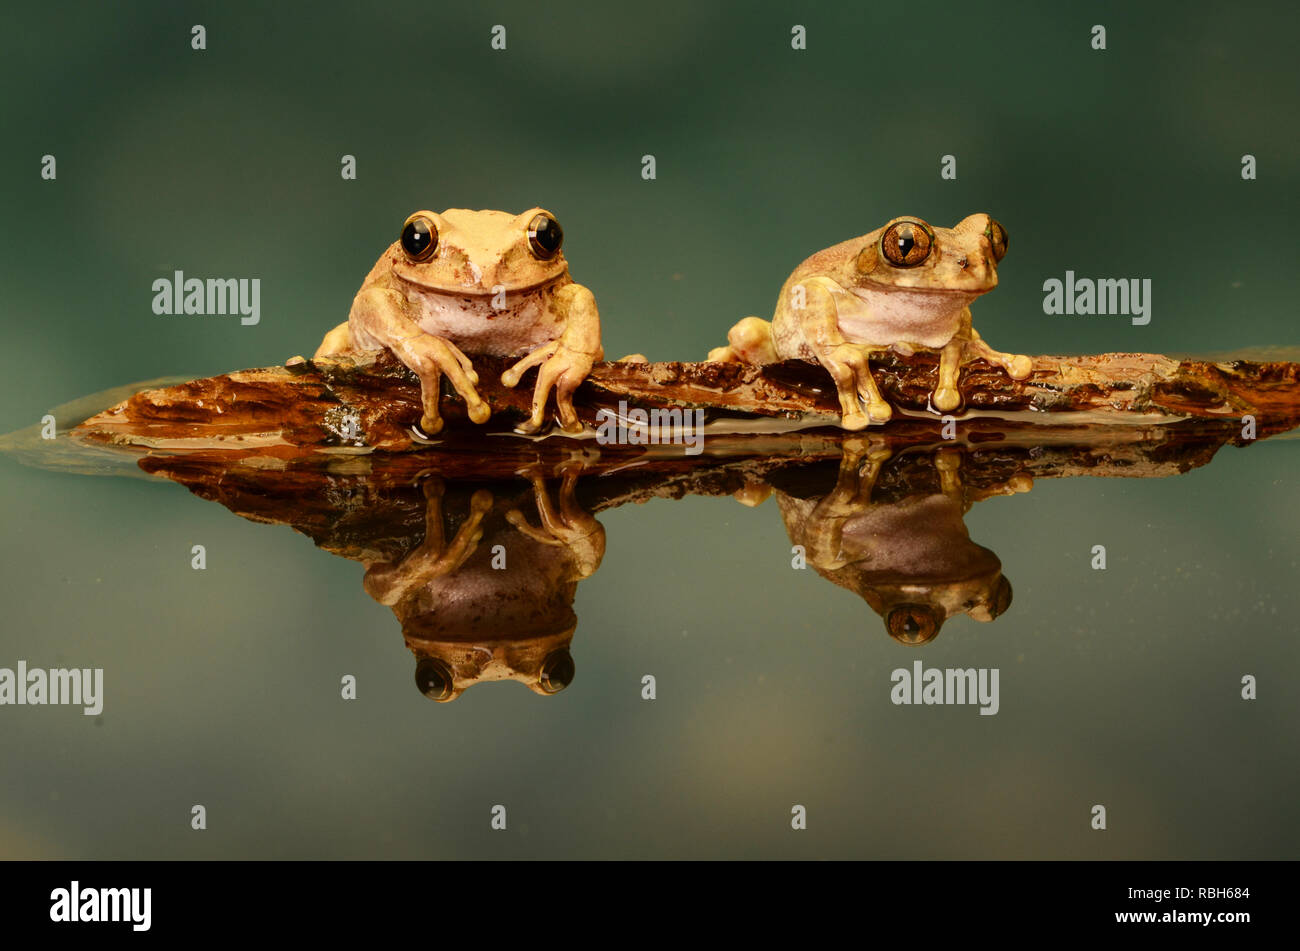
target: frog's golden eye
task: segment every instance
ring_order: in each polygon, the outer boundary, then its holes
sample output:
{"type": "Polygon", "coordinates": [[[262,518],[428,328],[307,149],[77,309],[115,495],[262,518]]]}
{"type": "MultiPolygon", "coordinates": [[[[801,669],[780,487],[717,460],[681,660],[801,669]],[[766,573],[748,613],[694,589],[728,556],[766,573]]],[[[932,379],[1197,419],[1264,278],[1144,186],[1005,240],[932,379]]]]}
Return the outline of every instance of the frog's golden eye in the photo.
{"type": "Polygon", "coordinates": [[[942,624],[942,619],[934,609],[926,605],[914,604],[902,604],[891,608],[884,619],[888,632],[893,638],[901,643],[914,646],[924,644],[933,639],[937,634],[942,624]]]}
{"type": "Polygon", "coordinates": [[[933,245],[933,236],[928,227],[922,222],[905,220],[896,223],[889,227],[881,238],[881,253],[892,264],[897,267],[909,268],[922,264],[930,255],[933,245]]]}
{"type": "Polygon", "coordinates": [[[1005,255],[1009,245],[1009,236],[1005,229],[999,222],[990,218],[988,225],[983,233],[990,243],[995,260],[1000,261],[1005,255]]]}
{"type": "Polygon", "coordinates": [[[549,654],[544,661],[539,678],[539,685],[546,694],[554,694],[563,690],[572,682],[575,672],[575,665],[570,653],[567,649],[560,649],[549,654]]]}
{"type": "Polygon", "coordinates": [[[443,703],[452,697],[454,686],[453,674],[447,664],[436,658],[427,657],[420,660],[417,665],[415,677],[418,689],[429,699],[443,703]]]}
{"type": "Polygon", "coordinates": [[[438,245],[438,232],[435,224],[427,215],[415,214],[407,219],[401,232],[400,243],[407,256],[414,261],[423,261],[432,256],[438,245]]]}
{"type": "Polygon", "coordinates": [[[563,239],[563,231],[554,217],[545,213],[538,213],[530,222],[527,232],[529,247],[536,258],[549,261],[559,253],[563,239]]]}

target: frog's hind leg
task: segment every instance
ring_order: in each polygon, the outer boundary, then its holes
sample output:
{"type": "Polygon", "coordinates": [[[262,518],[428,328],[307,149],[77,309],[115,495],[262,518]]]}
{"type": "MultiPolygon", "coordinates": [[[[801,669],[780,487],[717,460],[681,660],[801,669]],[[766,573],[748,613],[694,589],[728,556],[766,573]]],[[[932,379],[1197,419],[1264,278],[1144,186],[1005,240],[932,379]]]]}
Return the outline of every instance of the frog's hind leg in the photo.
{"type": "Polygon", "coordinates": [[[741,362],[760,365],[779,361],[772,335],[772,326],[770,322],[751,315],[734,324],[728,333],[728,346],[712,349],[706,359],[710,362],[741,362]]]}
{"type": "Polygon", "coordinates": [[[1029,376],[1033,367],[1033,360],[1027,356],[999,352],[989,346],[972,326],[969,340],[964,344],[967,357],[981,357],[989,362],[1002,367],[1012,379],[1023,380],[1029,376]]]}
{"type": "Polygon", "coordinates": [[[313,356],[313,359],[339,354],[349,351],[352,347],[349,321],[344,321],[326,334],[313,356]]]}

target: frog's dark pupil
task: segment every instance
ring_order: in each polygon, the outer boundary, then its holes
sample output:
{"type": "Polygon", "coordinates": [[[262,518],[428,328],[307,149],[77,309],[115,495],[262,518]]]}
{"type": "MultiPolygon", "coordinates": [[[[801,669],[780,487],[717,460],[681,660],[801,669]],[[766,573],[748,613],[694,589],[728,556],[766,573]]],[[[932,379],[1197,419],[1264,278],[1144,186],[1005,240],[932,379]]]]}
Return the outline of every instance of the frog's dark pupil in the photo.
{"type": "Polygon", "coordinates": [[[452,683],[450,673],[445,664],[435,658],[426,658],[417,663],[416,676],[417,686],[421,693],[433,700],[443,700],[451,693],[452,683]]]}
{"type": "Polygon", "coordinates": [[[407,222],[402,232],[401,241],[404,250],[412,257],[418,257],[426,253],[434,241],[433,231],[429,223],[421,218],[407,222]]]}
{"type": "Polygon", "coordinates": [[[908,613],[904,618],[902,626],[904,632],[908,634],[914,634],[920,632],[920,625],[914,614],[908,613]]]}
{"type": "Polygon", "coordinates": [[[560,250],[563,238],[563,233],[557,221],[553,217],[538,214],[531,222],[529,228],[529,240],[540,257],[552,257],[560,250]]]}
{"type": "Polygon", "coordinates": [[[911,228],[899,230],[897,241],[897,245],[900,257],[906,258],[915,244],[911,228]]]}
{"type": "Polygon", "coordinates": [[[571,655],[566,648],[552,653],[546,658],[539,678],[541,687],[548,693],[556,693],[568,686],[572,682],[575,672],[575,665],[571,655]]]}

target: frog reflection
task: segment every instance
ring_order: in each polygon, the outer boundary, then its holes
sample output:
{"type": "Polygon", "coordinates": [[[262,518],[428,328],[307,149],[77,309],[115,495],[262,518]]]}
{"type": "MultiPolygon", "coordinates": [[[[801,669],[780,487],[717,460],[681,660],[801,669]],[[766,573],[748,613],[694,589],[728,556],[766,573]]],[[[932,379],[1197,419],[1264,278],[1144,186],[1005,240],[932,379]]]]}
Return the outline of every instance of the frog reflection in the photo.
{"type": "Polygon", "coordinates": [[[541,523],[535,527],[523,511],[524,499],[517,495],[496,499],[488,489],[478,488],[468,499],[468,513],[448,543],[445,516],[447,489],[436,475],[421,480],[426,501],[424,541],[396,562],[366,561],[365,591],[392,609],[401,623],[407,645],[416,656],[416,683],[423,694],[440,703],[454,700],[473,683],[496,680],[518,680],[540,695],[557,694],[571,683],[576,669],[568,649],[577,624],[572,605],[578,582],[597,570],[605,550],[604,528],[574,500],[574,491],[582,465],[568,462],[559,467],[563,477],[556,496],[551,496],[539,465],[522,471],[532,485],[525,495],[534,502],[541,523]]]}
{"type": "MultiPolygon", "coordinates": [[[[973,502],[991,495],[1028,491],[1031,483],[1027,476],[1016,476],[994,488],[964,491],[959,474],[962,453],[954,448],[935,452],[931,463],[939,478],[939,492],[927,494],[911,491],[896,501],[871,500],[883,466],[893,455],[882,438],[845,440],[834,488],[824,496],[804,499],[777,489],[777,502],[791,542],[804,547],[808,563],[825,578],[858,594],[880,615],[890,636],[904,645],[919,645],[934,640],[946,620],[959,613],[987,623],[1007,611],[1013,593],[996,554],[971,540],[962,518],[973,502]]],[[[762,487],[750,486],[739,496],[750,504],[764,494],[762,487]]]]}

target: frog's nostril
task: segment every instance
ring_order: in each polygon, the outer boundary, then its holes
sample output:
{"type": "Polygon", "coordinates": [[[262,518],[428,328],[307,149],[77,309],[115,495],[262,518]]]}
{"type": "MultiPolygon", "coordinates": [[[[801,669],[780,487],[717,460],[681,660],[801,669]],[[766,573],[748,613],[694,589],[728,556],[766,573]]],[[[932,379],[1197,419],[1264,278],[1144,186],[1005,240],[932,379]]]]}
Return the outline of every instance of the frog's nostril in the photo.
{"type": "Polygon", "coordinates": [[[965,270],[968,266],[968,260],[966,255],[963,255],[958,259],[957,264],[961,269],[965,270]]]}

